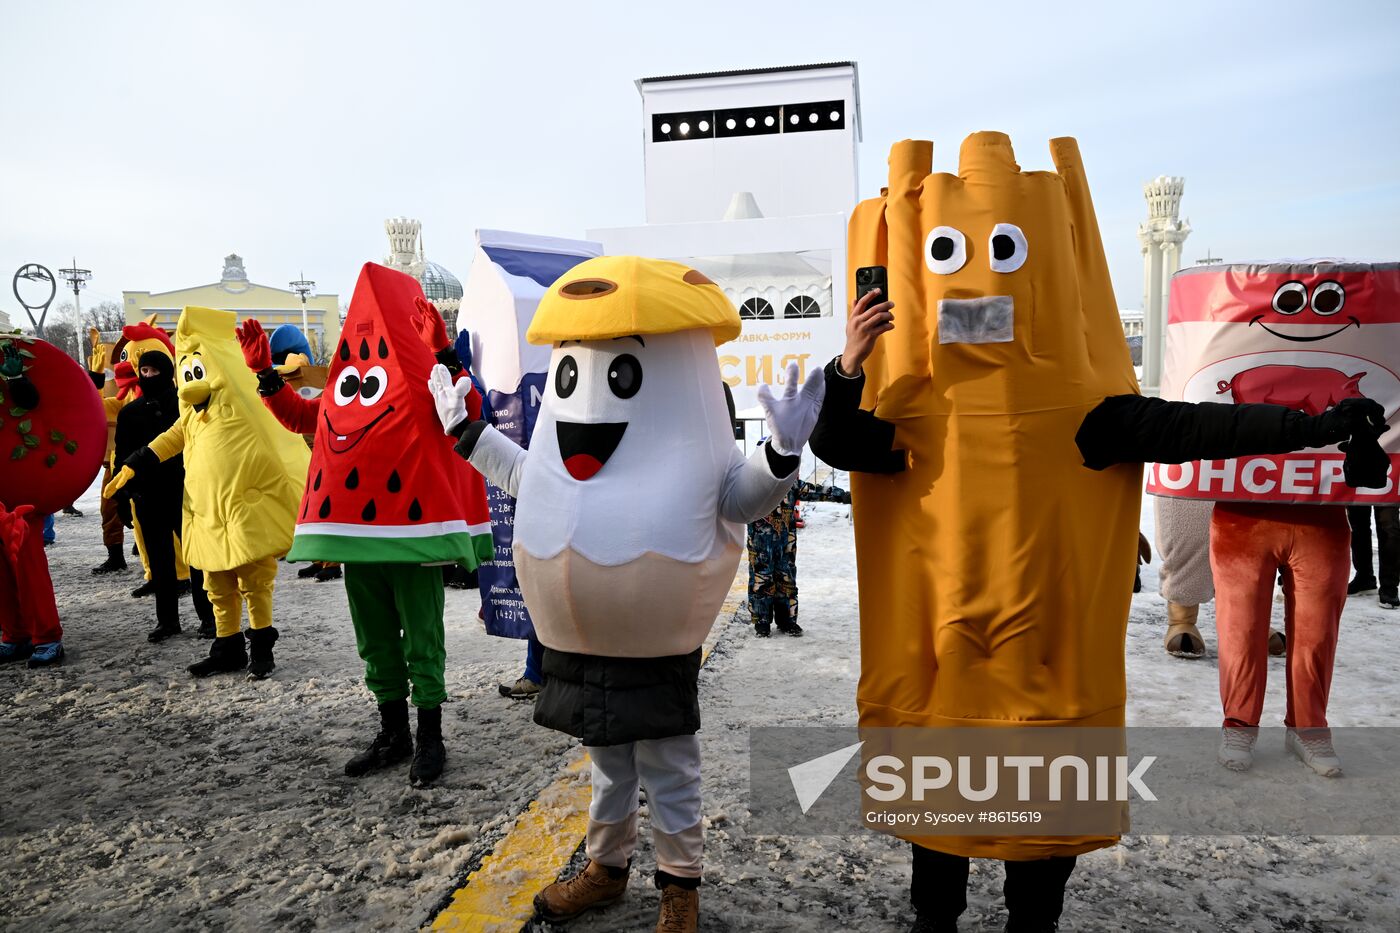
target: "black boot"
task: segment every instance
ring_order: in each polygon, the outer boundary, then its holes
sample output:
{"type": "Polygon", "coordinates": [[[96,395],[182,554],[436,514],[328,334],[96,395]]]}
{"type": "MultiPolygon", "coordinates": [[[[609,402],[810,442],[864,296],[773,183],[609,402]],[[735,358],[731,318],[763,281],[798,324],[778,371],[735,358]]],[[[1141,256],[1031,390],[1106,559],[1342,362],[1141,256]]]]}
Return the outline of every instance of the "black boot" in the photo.
{"type": "Polygon", "coordinates": [[[240,671],[246,668],[248,661],[243,633],[240,631],[233,635],[216,638],[213,642],[208,657],[189,666],[188,671],[197,678],[207,677],[214,674],[240,671]]]}
{"type": "Polygon", "coordinates": [[[416,787],[429,785],[441,775],[445,763],[446,755],[441,730],[441,706],[431,709],[419,708],[418,713],[418,723],[416,741],[416,748],[410,770],[410,783],[416,787]]]}
{"type": "Polygon", "coordinates": [[[405,698],[378,704],[381,723],[380,730],[368,748],[350,759],[344,767],[345,774],[352,777],[358,777],[394,764],[413,754],[413,743],[408,721],[408,705],[405,698]]]}
{"type": "Polygon", "coordinates": [[[341,578],[343,573],[340,565],[336,563],[332,563],[323,566],[314,577],[317,582],[327,582],[341,578]]]}
{"type": "Polygon", "coordinates": [[[306,579],[313,578],[322,570],[321,563],[313,562],[302,568],[297,571],[297,577],[300,579],[306,579]]]}
{"type": "Polygon", "coordinates": [[[200,618],[200,624],[198,630],[198,634],[201,638],[212,639],[216,637],[217,633],[216,622],[212,615],[200,618]]]}
{"type": "Polygon", "coordinates": [[[154,643],[158,643],[172,636],[180,634],[182,630],[180,625],[177,621],[173,623],[161,621],[157,625],[147,636],[149,642],[154,643]]]}
{"type": "Polygon", "coordinates": [[[108,557],[103,563],[91,569],[93,575],[100,575],[127,570],[127,565],[121,543],[114,545],[107,545],[108,557]]]}
{"type": "Polygon", "coordinates": [[[265,679],[275,667],[273,655],[273,647],[279,636],[278,630],[273,626],[259,629],[249,629],[248,636],[250,660],[248,666],[249,679],[258,680],[265,679]]]}
{"type": "Polygon", "coordinates": [[[148,580],[131,591],[132,598],[140,598],[154,595],[156,591],[156,585],[153,580],[148,580]]]}
{"type": "Polygon", "coordinates": [[[774,608],[774,619],[776,626],[781,633],[794,637],[801,637],[804,631],[791,616],[786,602],[777,602],[774,608]]]}

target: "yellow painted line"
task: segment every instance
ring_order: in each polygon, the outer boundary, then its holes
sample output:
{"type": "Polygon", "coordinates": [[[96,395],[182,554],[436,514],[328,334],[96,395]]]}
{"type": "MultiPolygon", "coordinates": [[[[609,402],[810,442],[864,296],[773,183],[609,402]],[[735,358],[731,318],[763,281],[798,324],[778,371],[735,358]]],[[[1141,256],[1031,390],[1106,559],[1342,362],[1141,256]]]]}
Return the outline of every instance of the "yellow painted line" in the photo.
{"type": "MultiPolygon", "coordinates": [[[[541,889],[558,878],[582,842],[586,832],[591,793],[589,759],[580,746],[560,775],[535,798],[493,850],[453,894],[450,903],[431,921],[432,931],[466,931],[470,933],[518,933],[534,914],[533,898],[541,889]]],[[[703,649],[702,665],[707,660],[724,624],[731,620],[746,597],[747,572],[742,564],[703,649]]]]}

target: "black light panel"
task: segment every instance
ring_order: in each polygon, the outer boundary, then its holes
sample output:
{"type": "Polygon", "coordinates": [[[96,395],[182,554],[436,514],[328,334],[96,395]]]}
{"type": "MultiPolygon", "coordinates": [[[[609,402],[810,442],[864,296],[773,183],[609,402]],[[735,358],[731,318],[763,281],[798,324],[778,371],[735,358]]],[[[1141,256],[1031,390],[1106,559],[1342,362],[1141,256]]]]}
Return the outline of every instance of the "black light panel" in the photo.
{"type": "Polygon", "coordinates": [[[780,133],[782,129],[781,116],[781,108],[776,106],[738,108],[716,111],[716,135],[723,137],[763,135],[780,133]]]}
{"type": "Polygon", "coordinates": [[[782,107],[783,115],[782,125],[784,133],[807,132],[842,129],[845,125],[844,116],[844,100],[788,104],[782,107]]]}
{"type": "Polygon", "coordinates": [[[698,111],[661,114],[653,114],[652,141],[657,142],[710,138],[715,137],[715,115],[713,111],[698,111]]]}

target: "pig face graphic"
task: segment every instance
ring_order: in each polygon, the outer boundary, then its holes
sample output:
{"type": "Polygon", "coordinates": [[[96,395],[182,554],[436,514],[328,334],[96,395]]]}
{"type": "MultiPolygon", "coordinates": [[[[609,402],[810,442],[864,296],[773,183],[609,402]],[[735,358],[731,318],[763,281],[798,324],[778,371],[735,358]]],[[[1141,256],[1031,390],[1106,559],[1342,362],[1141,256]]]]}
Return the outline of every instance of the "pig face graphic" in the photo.
{"type": "Polygon", "coordinates": [[[1345,286],[1334,278],[1316,282],[1311,288],[1305,281],[1294,279],[1281,284],[1272,295],[1270,311],[1257,314],[1249,320],[1249,326],[1258,325],[1274,337],[1293,342],[1315,342],[1330,338],[1353,326],[1360,328],[1361,321],[1354,315],[1341,316],[1346,300],[1345,286]],[[1307,336],[1281,332],[1268,324],[1293,323],[1319,324],[1337,321],[1339,326],[1329,332],[1307,336]]]}

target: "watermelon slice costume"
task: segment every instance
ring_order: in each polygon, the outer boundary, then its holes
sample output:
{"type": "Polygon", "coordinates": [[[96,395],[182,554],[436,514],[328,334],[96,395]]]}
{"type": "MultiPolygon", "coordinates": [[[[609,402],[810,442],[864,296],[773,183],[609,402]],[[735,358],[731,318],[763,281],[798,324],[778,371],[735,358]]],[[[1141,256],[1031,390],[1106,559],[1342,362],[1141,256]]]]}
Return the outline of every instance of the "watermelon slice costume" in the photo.
{"type": "MultiPolygon", "coordinates": [[[[419,745],[424,744],[424,713],[440,722],[438,706],[446,699],[442,574],[436,564],[461,563],[472,569],[493,554],[491,530],[483,479],[454,454],[452,440],[441,433],[427,381],[437,358],[414,326],[415,301],[425,301],[419,283],[409,276],[369,262],[361,270],[321,398],[308,401],[286,385],[272,367],[269,342],[255,321],[239,330],[247,364],[258,373],[264,403],[288,430],[314,435],[312,458],[288,559],[341,562],[359,653],[366,666],[366,683],[380,704],[384,730],[385,747],[370,767],[346,772],[357,775],[394,760],[393,742],[406,728],[406,697],[419,709],[419,745]]],[[[467,403],[480,412],[480,396],[473,391],[467,403]]]]}

